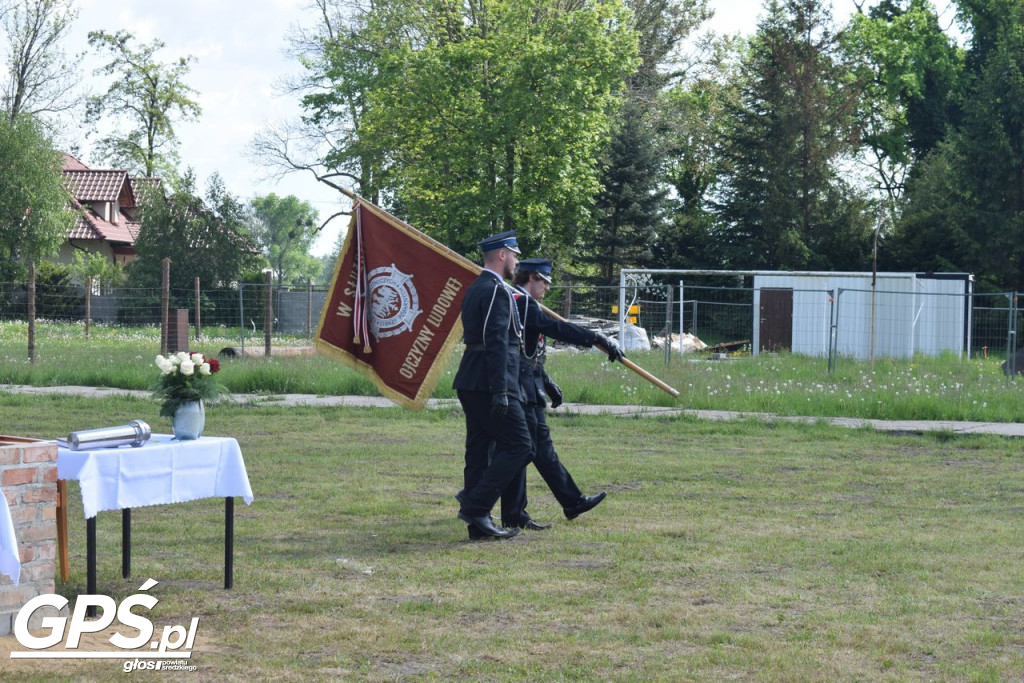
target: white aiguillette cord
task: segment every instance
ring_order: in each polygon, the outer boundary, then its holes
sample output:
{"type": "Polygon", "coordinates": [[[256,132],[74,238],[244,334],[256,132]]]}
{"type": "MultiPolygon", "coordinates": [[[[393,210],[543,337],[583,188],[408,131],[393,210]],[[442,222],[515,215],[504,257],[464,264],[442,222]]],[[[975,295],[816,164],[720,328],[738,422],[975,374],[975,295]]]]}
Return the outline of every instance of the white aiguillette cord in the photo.
{"type": "Polygon", "coordinates": [[[354,298],[354,315],[353,319],[354,331],[353,343],[357,345],[363,343],[363,354],[369,354],[372,350],[370,344],[368,330],[368,305],[365,300],[367,296],[367,277],[364,250],[365,246],[362,231],[362,203],[356,203],[354,207],[356,219],[356,286],[354,298]]]}
{"type": "Polygon", "coordinates": [[[511,310],[509,323],[521,345],[523,342],[523,337],[525,325],[520,319],[516,302],[514,295],[515,290],[502,280],[499,279],[492,292],[492,296],[486,313],[484,319],[481,337],[482,346],[486,346],[486,337],[484,333],[494,304],[499,287],[503,288],[509,300],[511,310]]]}

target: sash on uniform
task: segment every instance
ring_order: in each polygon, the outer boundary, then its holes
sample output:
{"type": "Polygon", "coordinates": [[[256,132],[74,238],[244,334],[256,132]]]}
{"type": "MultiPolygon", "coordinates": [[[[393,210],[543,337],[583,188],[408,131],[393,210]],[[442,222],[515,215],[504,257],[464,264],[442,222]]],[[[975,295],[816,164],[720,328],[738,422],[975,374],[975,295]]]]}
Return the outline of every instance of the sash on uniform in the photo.
{"type": "Polygon", "coordinates": [[[407,409],[421,410],[445,370],[454,347],[463,334],[460,316],[463,293],[481,271],[480,267],[362,198],[356,204],[315,337],[315,348],[322,354],[350,366],[371,380],[383,395],[407,409]]]}

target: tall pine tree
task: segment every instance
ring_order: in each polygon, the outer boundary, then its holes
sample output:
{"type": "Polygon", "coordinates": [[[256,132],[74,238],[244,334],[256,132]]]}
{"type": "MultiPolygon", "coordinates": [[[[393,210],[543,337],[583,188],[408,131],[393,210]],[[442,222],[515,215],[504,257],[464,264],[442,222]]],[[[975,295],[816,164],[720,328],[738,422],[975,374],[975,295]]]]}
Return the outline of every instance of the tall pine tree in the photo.
{"type": "Polygon", "coordinates": [[[624,107],[619,119],[619,127],[609,146],[607,164],[602,187],[596,202],[598,230],[588,252],[582,260],[597,264],[599,282],[612,282],[617,276],[617,268],[624,266],[644,266],[651,258],[650,246],[664,220],[664,199],[667,191],[659,185],[660,169],[653,136],[643,110],[632,101],[624,107]]]}
{"type": "Polygon", "coordinates": [[[596,232],[578,243],[579,261],[598,264],[596,278],[603,282],[615,281],[618,268],[654,265],[653,251],[665,234],[666,162],[674,143],[671,139],[671,103],[661,95],[679,73],[679,50],[685,38],[709,17],[708,0],[626,0],[632,12],[632,24],[639,38],[640,66],[626,79],[625,104],[620,108],[610,142],[605,152],[601,190],[596,199],[596,232]]]}
{"type": "Polygon", "coordinates": [[[733,107],[731,129],[726,133],[725,154],[731,167],[718,208],[728,267],[784,269],[860,269],[867,265],[868,246],[873,227],[866,200],[837,174],[837,164],[853,152],[853,116],[856,92],[846,86],[848,72],[838,58],[838,43],[828,10],[817,0],[771,0],[742,66],[739,104],[733,107]]]}

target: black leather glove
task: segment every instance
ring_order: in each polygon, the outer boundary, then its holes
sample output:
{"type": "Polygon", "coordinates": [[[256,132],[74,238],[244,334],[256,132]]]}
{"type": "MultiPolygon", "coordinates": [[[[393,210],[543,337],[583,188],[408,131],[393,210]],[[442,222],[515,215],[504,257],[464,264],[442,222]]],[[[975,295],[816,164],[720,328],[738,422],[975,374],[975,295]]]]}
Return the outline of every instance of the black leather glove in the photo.
{"type": "Polygon", "coordinates": [[[544,380],[544,386],[545,392],[550,400],[551,408],[558,408],[563,402],[563,394],[560,388],[550,378],[545,375],[544,380]]]}
{"type": "Polygon", "coordinates": [[[601,333],[597,333],[595,339],[595,343],[603,347],[607,352],[609,361],[613,362],[618,361],[622,361],[626,356],[617,343],[601,333]]]}
{"type": "Polygon", "coordinates": [[[492,394],[491,407],[491,418],[498,420],[503,420],[507,413],[509,405],[507,395],[503,393],[496,394],[492,394]]]}

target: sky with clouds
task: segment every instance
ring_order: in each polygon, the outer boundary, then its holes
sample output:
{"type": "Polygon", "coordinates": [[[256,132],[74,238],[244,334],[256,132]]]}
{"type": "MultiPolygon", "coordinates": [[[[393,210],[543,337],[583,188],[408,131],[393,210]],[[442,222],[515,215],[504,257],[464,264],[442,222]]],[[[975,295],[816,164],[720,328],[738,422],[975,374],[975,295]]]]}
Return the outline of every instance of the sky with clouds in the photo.
{"type": "MultiPolygon", "coordinates": [[[[89,51],[86,35],[90,30],[129,31],[141,45],[159,39],[167,45],[156,57],[166,62],[188,54],[197,57],[186,80],[199,94],[196,98],[204,111],[198,122],[180,122],[177,126],[182,163],[195,169],[201,189],[213,172],[219,173],[231,193],[245,200],[274,192],[281,196],[292,194],[314,206],[323,219],[349,206],[348,200],[307,174],[292,174],[280,180],[267,179],[267,172],[245,156],[245,150],[254,135],[269,124],[295,119],[300,113],[294,97],[282,95],[275,86],[285,77],[300,73],[299,65],[285,54],[287,32],[296,25],[313,26],[315,19],[304,0],[76,0],[79,14],[66,49],[67,54],[87,53],[82,62],[83,80],[95,92],[105,90],[104,80],[90,76],[100,61],[89,51]]],[[[709,27],[719,32],[750,34],[762,9],[762,0],[710,0],[716,14],[709,27]]],[[[317,255],[329,253],[348,220],[336,217],[323,231],[312,252],[317,255]]],[[[853,0],[834,0],[833,17],[839,22],[854,10],[853,0]]],[[[79,139],[85,163],[89,163],[89,140],[79,139]]]]}
{"type": "MultiPolygon", "coordinates": [[[[294,98],[282,95],[276,87],[283,77],[299,73],[299,66],[284,54],[286,33],[293,24],[312,24],[305,0],[175,0],[168,2],[153,0],[77,0],[78,13],[67,54],[87,53],[82,63],[85,80],[96,95],[106,89],[106,77],[92,77],[93,70],[102,62],[87,45],[87,32],[101,29],[111,33],[124,29],[136,38],[136,47],[160,39],[166,46],[155,56],[165,63],[189,54],[196,58],[185,80],[197,91],[202,114],[198,121],[176,123],[182,164],[194,168],[202,191],[213,172],[219,173],[231,193],[245,200],[273,192],[281,196],[292,194],[309,203],[319,212],[322,220],[349,206],[348,200],[307,174],[292,174],[281,180],[268,179],[268,173],[245,155],[246,147],[255,135],[268,124],[294,119],[300,114],[294,98]]],[[[342,217],[331,221],[314,247],[316,255],[330,252],[347,218],[342,217]]],[[[90,141],[79,137],[84,162],[90,163],[90,141]]]]}

